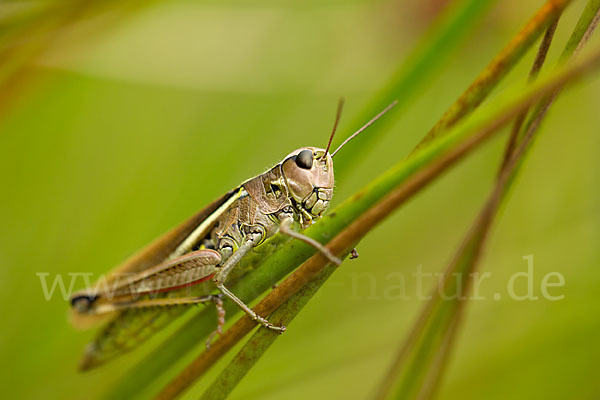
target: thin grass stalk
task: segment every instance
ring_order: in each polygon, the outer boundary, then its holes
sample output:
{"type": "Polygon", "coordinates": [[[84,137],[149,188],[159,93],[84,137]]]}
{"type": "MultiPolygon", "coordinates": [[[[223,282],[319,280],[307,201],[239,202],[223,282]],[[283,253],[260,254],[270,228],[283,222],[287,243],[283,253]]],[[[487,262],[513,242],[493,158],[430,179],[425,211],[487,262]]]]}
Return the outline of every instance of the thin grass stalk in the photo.
{"type": "MultiPolygon", "coordinates": [[[[412,398],[427,399],[432,398],[439,385],[444,370],[461,320],[466,299],[444,305],[437,299],[428,303],[419,318],[415,328],[404,344],[394,364],[380,388],[377,398],[412,398]],[[400,374],[401,367],[408,370],[412,367],[406,360],[408,346],[414,345],[416,337],[426,335],[424,328],[427,322],[442,332],[439,341],[438,351],[430,365],[424,364],[428,372],[421,386],[411,390],[401,386],[397,387],[395,395],[391,395],[394,378],[400,374]],[[436,317],[435,312],[438,319],[443,318],[444,322],[437,325],[427,320],[436,317]]],[[[489,232],[491,224],[500,204],[506,199],[509,185],[517,174],[526,153],[531,146],[534,135],[559,89],[550,96],[542,100],[536,112],[533,114],[517,151],[511,152],[509,161],[502,170],[494,190],[456,256],[455,260],[463,259],[468,267],[465,271],[461,271],[462,277],[467,279],[465,283],[470,284],[471,271],[475,270],[489,232]]],[[[575,54],[568,50],[574,48],[580,49],[585,43],[596,26],[599,17],[600,4],[596,1],[589,2],[563,54],[568,53],[575,54]]],[[[450,279],[456,269],[454,262],[446,272],[446,279],[450,279]]],[[[532,75],[536,75],[541,66],[536,61],[532,70],[532,75]]],[[[409,374],[405,381],[415,383],[414,374],[409,374]]],[[[548,51],[543,41],[539,52],[548,51]]],[[[432,336],[440,332],[433,331],[432,336]]],[[[419,355],[414,357],[418,360],[419,355]]]]}
{"type": "MultiPolygon", "coordinates": [[[[559,58],[558,67],[570,60],[574,60],[588,41],[600,22],[600,0],[589,0],[580,17],[568,41],[559,58]]],[[[530,131],[531,125],[536,123],[540,123],[539,116],[545,114],[552,103],[559,93],[561,89],[560,87],[536,104],[530,118],[527,120],[517,136],[517,141],[522,140],[525,133],[530,131]]],[[[513,178],[508,184],[507,192],[513,184],[513,178]]],[[[527,154],[521,160],[522,163],[526,159],[527,154]]]]}
{"type": "MultiPolygon", "coordinates": [[[[560,16],[558,16],[549,26],[542,40],[532,67],[529,74],[529,82],[533,81],[538,75],[545,61],[548,51],[556,30],[560,16]]],[[[529,109],[526,109],[517,117],[511,131],[506,147],[503,160],[499,172],[500,175],[508,162],[509,162],[517,144],[518,135],[521,130],[522,126],[526,119],[529,109]]]]}
{"type": "MultiPolygon", "coordinates": [[[[448,285],[452,276],[456,273],[459,263],[466,262],[466,267],[460,276],[465,280],[460,286],[462,293],[457,294],[458,300],[468,292],[467,287],[471,281],[467,277],[475,268],[480,257],[498,205],[498,198],[496,194],[505,178],[507,169],[512,167],[511,162],[515,150],[513,147],[508,157],[503,163],[498,182],[492,195],[480,212],[472,227],[467,234],[452,263],[446,268],[444,285],[448,285]]],[[[421,391],[416,394],[409,393],[419,399],[427,399],[432,398],[438,385],[447,362],[461,317],[460,307],[465,301],[457,300],[458,305],[448,303],[448,307],[456,308],[455,315],[445,320],[448,325],[445,334],[441,336],[438,352],[420,385],[414,385],[421,391]]],[[[390,396],[395,376],[399,375],[402,367],[409,368],[405,363],[411,347],[415,346],[419,337],[425,331],[425,327],[432,324],[428,319],[435,311],[440,314],[439,306],[442,299],[438,298],[439,288],[434,288],[432,296],[435,300],[429,301],[425,306],[413,328],[402,346],[393,366],[389,370],[380,387],[376,397],[380,400],[390,396]]],[[[532,68],[530,72],[530,82],[540,71],[552,41],[558,21],[558,16],[548,28],[539,48],[532,68]]],[[[526,118],[528,107],[516,117],[517,124],[526,118]]],[[[399,388],[396,393],[396,397],[409,395],[408,390],[399,388]]],[[[509,143],[516,139],[515,124],[508,139],[509,143]]],[[[418,382],[417,377],[411,375],[411,383],[418,382]]]]}
{"type": "Polygon", "coordinates": [[[571,2],[568,0],[548,0],[507,45],[484,69],[472,83],[451,106],[417,146],[415,150],[425,146],[461,119],[469,114],[477,108],[497,85],[512,69],[537,39],[565,8],[571,2]]]}

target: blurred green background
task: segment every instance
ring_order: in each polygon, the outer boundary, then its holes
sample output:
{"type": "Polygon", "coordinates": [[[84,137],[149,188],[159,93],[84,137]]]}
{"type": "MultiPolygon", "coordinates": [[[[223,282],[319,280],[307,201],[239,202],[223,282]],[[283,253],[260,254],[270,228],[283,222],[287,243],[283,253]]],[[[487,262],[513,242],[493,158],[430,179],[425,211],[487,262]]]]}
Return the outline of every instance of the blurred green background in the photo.
{"type": "MultiPolygon", "coordinates": [[[[154,2],[110,23],[86,20],[38,59],[31,73],[42,78],[16,98],[0,122],[0,168],[2,172],[0,247],[1,360],[0,381],[4,398],[59,399],[98,398],[127,370],[159,343],[159,338],[104,368],[84,374],[76,372],[77,360],[94,331],[78,332],[68,324],[66,303],[58,292],[46,302],[37,273],[64,274],[71,272],[104,273],[138,248],[244,180],[265,170],[298,146],[325,146],[339,96],[347,98],[342,125],[356,115],[391,75],[434,18],[444,1],[239,2],[235,0],[154,2]]],[[[598,373],[600,317],[599,186],[600,77],[596,76],[568,89],[553,108],[507,205],[496,224],[481,267],[493,275],[480,286],[485,300],[471,302],[439,399],[596,398],[600,395],[598,373]],[[534,255],[534,289],[539,297],[543,275],[559,271],[565,278],[565,287],[551,289],[551,294],[565,294],[562,300],[515,301],[505,294],[510,275],[527,269],[526,255],[534,255]]],[[[411,276],[420,265],[425,272],[442,271],[490,189],[504,147],[504,135],[493,140],[405,206],[359,244],[360,259],[345,263],[232,394],[233,399],[367,398],[373,392],[422,304],[411,276]],[[406,277],[406,300],[390,298],[399,272],[406,277]]],[[[504,0],[496,4],[407,111],[395,117],[381,140],[362,157],[350,176],[336,182],[336,203],[350,195],[410,152],[448,106],[543,2],[504,0]]],[[[550,57],[552,66],[584,4],[576,1],[561,21],[550,57]]],[[[530,53],[504,84],[523,82],[534,54],[530,53]]],[[[214,375],[215,370],[184,396],[195,399],[214,375]]],[[[524,293],[526,284],[520,282],[516,291],[524,293]]]]}

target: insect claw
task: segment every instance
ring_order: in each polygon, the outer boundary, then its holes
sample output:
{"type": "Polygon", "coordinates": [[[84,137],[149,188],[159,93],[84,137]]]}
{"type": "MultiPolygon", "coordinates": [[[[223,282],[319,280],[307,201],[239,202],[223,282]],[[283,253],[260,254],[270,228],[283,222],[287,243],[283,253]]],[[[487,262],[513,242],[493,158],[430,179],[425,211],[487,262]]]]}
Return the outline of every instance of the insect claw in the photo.
{"type": "Polygon", "coordinates": [[[349,258],[351,259],[355,259],[359,257],[359,254],[355,248],[350,252],[350,254],[349,258]]]}
{"type": "Polygon", "coordinates": [[[265,328],[281,333],[285,332],[287,328],[283,325],[279,326],[280,325],[275,325],[271,323],[265,318],[264,318],[257,314],[256,313],[253,317],[254,320],[258,322],[265,328]]]}
{"type": "Polygon", "coordinates": [[[281,334],[285,332],[287,330],[286,326],[282,325],[280,326],[274,325],[269,323],[268,325],[264,325],[264,327],[273,331],[277,332],[281,334]]]}

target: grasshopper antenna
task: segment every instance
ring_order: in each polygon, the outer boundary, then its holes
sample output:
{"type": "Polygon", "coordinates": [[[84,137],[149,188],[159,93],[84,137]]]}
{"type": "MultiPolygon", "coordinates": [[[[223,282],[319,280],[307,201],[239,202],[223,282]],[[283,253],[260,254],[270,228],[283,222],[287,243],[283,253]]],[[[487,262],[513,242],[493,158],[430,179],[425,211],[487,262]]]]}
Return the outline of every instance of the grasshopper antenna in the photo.
{"type": "Polygon", "coordinates": [[[343,107],[345,102],[344,98],[340,98],[338,102],[338,104],[335,121],[334,124],[325,153],[325,157],[328,154],[332,141],[338,126],[340,120],[343,107]]]}
{"type": "MultiPolygon", "coordinates": [[[[398,100],[395,100],[373,118],[345,140],[331,155],[331,158],[345,145],[351,140],[361,133],[367,128],[380,118],[385,114],[398,103],[398,100]]],[[[336,124],[337,126],[337,121],[336,124]]],[[[330,141],[331,143],[331,138],[330,141]]]]}

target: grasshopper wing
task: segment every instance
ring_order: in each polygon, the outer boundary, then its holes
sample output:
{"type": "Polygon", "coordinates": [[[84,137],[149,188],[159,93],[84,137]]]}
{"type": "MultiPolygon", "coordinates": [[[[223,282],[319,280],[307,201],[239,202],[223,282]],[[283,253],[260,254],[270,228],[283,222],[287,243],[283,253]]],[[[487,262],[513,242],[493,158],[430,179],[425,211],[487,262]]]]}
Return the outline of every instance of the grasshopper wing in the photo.
{"type": "MultiPolygon", "coordinates": [[[[155,299],[161,293],[170,292],[199,283],[208,279],[213,275],[215,268],[221,261],[221,254],[209,248],[190,252],[182,256],[167,261],[138,273],[133,273],[114,278],[110,284],[99,282],[94,290],[79,292],[71,298],[72,305],[76,313],[92,315],[99,315],[120,310],[126,308],[144,308],[142,304],[134,304],[143,296],[155,299]]],[[[162,302],[149,302],[150,306],[162,302]]]]}
{"type": "MultiPolygon", "coordinates": [[[[193,232],[201,236],[204,232],[197,232],[199,227],[203,225],[203,230],[207,232],[213,227],[205,222],[210,219],[214,219],[216,213],[240,191],[238,187],[212,203],[187,220],[166,233],[132,256],[108,274],[105,278],[98,281],[90,288],[74,293],[71,297],[71,304],[75,304],[75,300],[84,296],[93,297],[119,285],[124,276],[133,276],[137,274],[140,279],[150,274],[152,268],[156,269],[168,259],[193,232]]],[[[83,325],[78,323],[77,314],[75,311],[73,321],[74,325],[86,326],[95,321],[87,317],[83,325]]]]}

